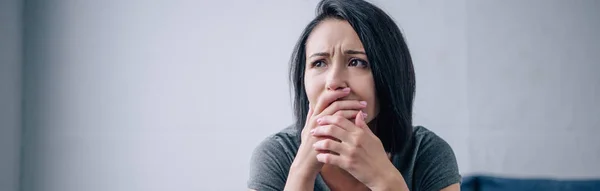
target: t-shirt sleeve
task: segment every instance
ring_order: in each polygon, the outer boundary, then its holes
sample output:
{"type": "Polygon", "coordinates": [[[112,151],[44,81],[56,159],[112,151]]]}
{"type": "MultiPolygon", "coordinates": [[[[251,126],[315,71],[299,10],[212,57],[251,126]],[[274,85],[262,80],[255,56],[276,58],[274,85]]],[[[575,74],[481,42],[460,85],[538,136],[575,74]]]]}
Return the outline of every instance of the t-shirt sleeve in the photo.
{"type": "Polygon", "coordinates": [[[287,173],[290,165],[286,158],[285,151],[283,147],[276,137],[271,136],[260,143],[255,149],[251,157],[250,164],[249,178],[247,182],[248,189],[253,189],[259,191],[279,191],[284,189],[287,178],[287,173]]]}
{"type": "Polygon", "coordinates": [[[414,179],[417,190],[430,191],[438,191],[451,185],[456,183],[460,183],[461,180],[455,155],[449,144],[441,138],[432,133],[429,136],[425,137],[421,143],[420,151],[417,156],[414,172],[414,179]]]}

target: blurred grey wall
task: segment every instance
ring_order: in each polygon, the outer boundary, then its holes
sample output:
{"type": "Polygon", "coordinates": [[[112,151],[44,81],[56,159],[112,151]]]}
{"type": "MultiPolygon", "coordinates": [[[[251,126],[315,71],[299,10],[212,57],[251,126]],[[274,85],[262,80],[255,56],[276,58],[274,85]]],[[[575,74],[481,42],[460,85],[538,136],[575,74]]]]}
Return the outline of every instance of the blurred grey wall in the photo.
{"type": "Polygon", "coordinates": [[[21,63],[22,55],[21,30],[22,2],[18,0],[2,0],[0,3],[0,190],[7,191],[16,191],[18,188],[19,166],[19,157],[20,153],[19,144],[20,140],[21,88],[21,63]]]}
{"type": "Polygon", "coordinates": [[[250,152],[265,137],[291,123],[291,113],[286,73],[288,60],[293,45],[303,26],[313,15],[314,3],[302,1],[272,1],[268,2],[234,1],[71,1],[67,0],[39,1],[31,0],[26,3],[25,82],[24,158],[22,186],[23,190],[73,191],[194,190],[245,190],[250,152]]]}
{"type": "MultiPolygon", "coordinates": [[[[25,3],[24,81],[22,139],[23,154],[21,187],[25,190],[75,191],[85,190],[237,190],[245,188],[250,154],[259,141],[292,123],[289,91],[286,74],[291,50],[302,29],[313,17],[316,1],[235,1],[116,1],[29,0],[25,3]]],[[[593,137],[598,131],[598,75],[598,39],[592,35],[600,33],[597,1],[463,1],[374,1],[393,16],[405,33],[414,61],[417,74],[417,96],[415,106],[415,124],[423,125],[436,132],[451,144],[456,154],[462,174],[485,173],[519,176],[584,177],[600,177],[598,140],[593,137]]],[[[17,95],[4,100],[18,99],[17,95]]]]}
{"type": "Polygon", "coordinates": [[[468,82],[468,100],[470,135],[469,151],[471,169],[477,172],[489,172],[513,176],[539,176],[555,178],[600,178],[600,112],[600,37],[600,1],[586,0],[565,1],[557,0],[498,1],[486,0],[474,0],[467,2],[468,82]]]}

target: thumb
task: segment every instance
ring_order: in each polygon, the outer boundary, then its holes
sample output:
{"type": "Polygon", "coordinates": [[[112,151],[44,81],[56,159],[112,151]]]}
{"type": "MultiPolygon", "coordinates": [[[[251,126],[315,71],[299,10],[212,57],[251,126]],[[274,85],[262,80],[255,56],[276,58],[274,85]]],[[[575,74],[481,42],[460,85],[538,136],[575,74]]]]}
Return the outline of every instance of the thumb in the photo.
{"type": "Polygon", "coordinates": [[[366,123],[365,120],[365,118],[367,114],[365,113],[361,110],[362,111],[359,111],[355,118],[355,125],[361,128],[365,128],[369,129],[369,128],[366,123]]]}

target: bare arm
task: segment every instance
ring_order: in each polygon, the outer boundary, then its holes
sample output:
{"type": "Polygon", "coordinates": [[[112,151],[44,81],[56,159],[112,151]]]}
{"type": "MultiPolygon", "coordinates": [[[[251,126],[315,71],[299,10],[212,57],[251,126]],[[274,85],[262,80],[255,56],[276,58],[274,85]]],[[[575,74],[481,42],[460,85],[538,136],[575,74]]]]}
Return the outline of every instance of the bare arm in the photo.
{"type": "Polygon", "coordinates": [[[460,184],[458,183],[454,183],[456,184],[453,184],[449,186],[442,189],[441,191],[460,191],[460,184]]]}
{"type": "Polygon", "coordinates": [[[314,190],[314,185],[316,177],[316,174],[300,167],[293,165],[292,164],[285,187],[284,191],[285,190],[314,190]]]}

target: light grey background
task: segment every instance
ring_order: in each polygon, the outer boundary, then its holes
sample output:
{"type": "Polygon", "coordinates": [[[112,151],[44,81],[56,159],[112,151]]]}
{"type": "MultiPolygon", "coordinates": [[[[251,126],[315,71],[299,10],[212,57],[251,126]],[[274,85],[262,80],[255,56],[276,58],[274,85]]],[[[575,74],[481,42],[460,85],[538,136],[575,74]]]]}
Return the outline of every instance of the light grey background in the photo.
{"type": "MultiPolygon", "coordinates": [[[[19,100],[24,99],[22,133],[21,185],[24,190],[74,191],[79,190],[236,190],[245,189],[250,152],[263,138],[292,123],[290,97],[286,74],[291,50],[302,29],[314,16],[315,0],[225,1],[116,1],[30,0],[25,4],[23,78],[23,96],[19,95],[19,46],[20,33],[16,30],[0,37],[14,43],[2,44],[2,77],[14,80],[2,81],[2,103],[13,105],[3,110],[2,130],[16,135],[19,124],[19,100]],[[10,59],[4,64],[4,54],[10,59]]],[[[426,126],[447,140],[456,152],[462,174],[486,173],[522,177],[600,178],[600,144],[598,134],[600,104],[597,98],[600,82],[599,45],[600,23],[599,2],[591,0],[561,1],[557,0],[499,1],[484,0],[430,1],[411,0],[407,1],[374,1],[392,15],[404,31],[413,56],[417,75],[417,96],[415,106],[415,124],[426,126]]],[[[2,144],[2,166],[13,167],[18,164],[16,147],[2,144]]],[[[2,172],[3,182],[15,182],[18,172],[2,172]]],[[[19,15],[18,11],[3,12],[1,21],[19,15]]],[[[9,7],[19,7],[14,0],[9,7]]]]}
{"type": "Polygon", "coordinates": [[[600,65],[600,1],[588,0],[563,1],[559,0],[528,0],[524,1],[471,1],[467,4],[468,100],[470,140],[469,147],[470,168],[476,172],[490,172],[514,176],[541,176],[555,178],[600,178],[600,168],[600,65]]]}

